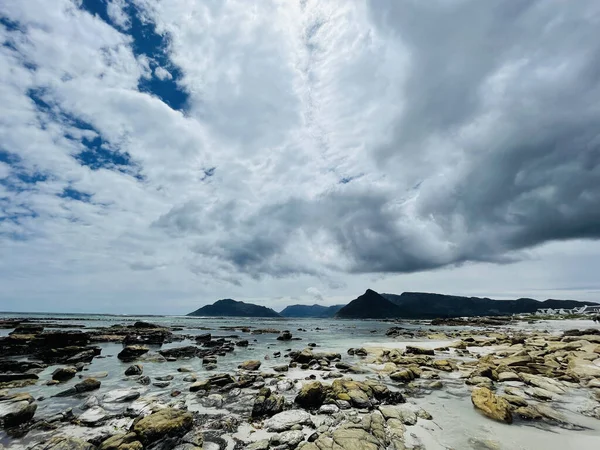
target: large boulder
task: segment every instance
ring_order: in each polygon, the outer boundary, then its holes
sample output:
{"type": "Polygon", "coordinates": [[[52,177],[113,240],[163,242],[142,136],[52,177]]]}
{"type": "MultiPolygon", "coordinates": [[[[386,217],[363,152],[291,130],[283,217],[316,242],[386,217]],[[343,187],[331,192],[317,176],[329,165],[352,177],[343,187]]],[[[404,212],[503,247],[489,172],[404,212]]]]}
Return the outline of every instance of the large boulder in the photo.
{"type": "Polygon", "coordinates": [[[260,390],[259,394],[255,400],[252,411],[252,417],[254,418],[267,416],[267,418],[283,411],[285,404],[285,398],[282,396],[273,394],[269,388],[264,388],[260,390]]]}
{"type": "Polygon", "coordinates": [[[193,415],[188,412],[171,408],[165,408],[143,418],[133,424],[132,431],[135,432],[141,442],[145,445],[150,444],[166,436],[181,436],[191,429],[193,424],[193,415]]]}
{"type": "Polygon", "coordinates": [[[284,341],[288,341],[292,339],[292,335],[290,331],[289,330],[285,330],[281,332],[280,336],[277,337],[277,340],[284,341]]]}
{"type": "Polygon", "coordinates": [[[473,405],[486,416],[495,420],[507,423],[512,423],[512,416],[509,403],[501,397],[497,396],[490,390],[484,387],[479,387],[472,390],[471,398],[473,405]]]}
{"type": "Polygon", "coordinates": [[[148,347],[140,345],[129,345],[124,348],[117,356],[121,361],[128,362],[132,361],[143,355],[149,351],[148,347]]]}
{"type": "Polygon", "coordinates": [[[5,428],[9,428],[17,426],[29,421],[34,417],[37,407],[32,396],[27,393],[7,394],[5,390],[4,393],[0,393],[0,424],[5,428]]]}
{"type": "Polygon", "coordinates": [[[322,405],[327,395],[328,389],[320,381],[313,381],[303,385],[300,391],[296,397],[295,402],[302,407],[308,409],[317,409],[322,405]]]}

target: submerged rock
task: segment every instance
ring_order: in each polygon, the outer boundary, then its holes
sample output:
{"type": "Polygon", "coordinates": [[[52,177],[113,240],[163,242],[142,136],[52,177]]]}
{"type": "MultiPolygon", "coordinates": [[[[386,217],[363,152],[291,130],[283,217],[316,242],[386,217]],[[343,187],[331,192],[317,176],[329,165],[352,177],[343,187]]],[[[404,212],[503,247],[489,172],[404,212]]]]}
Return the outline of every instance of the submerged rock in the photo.
{"type": "Polygon", "coordinates": [[[134,364],[136,365],[132,365],[127,368],[124,374],[127,376],[142,375],[143,371],[143,366],[140,364],[134,364]]]}

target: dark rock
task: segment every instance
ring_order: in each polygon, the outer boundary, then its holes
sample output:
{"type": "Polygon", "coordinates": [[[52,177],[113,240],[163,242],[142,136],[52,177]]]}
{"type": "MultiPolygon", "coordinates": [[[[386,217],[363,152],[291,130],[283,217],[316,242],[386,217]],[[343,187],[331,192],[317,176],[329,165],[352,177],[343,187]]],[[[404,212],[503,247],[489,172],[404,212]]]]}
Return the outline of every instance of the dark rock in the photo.
{"type": "Polygon", "coordinates": [[[158,325],[147,322],[142,321],[138,321],[134,323],[133,327],[136,328],[148,329],[152,329],[163,328],[158,325]]]}
{"type": "Polygon", "coordinates": [[[277,337],[277,340],[284,341],[288,341],[292,339],[292,335],[290,331],[289,330],[285,330],[281,332],[280,336],[277,337]]]}
{"type": "Polygon", "coordinates": [[[320,407],[323,403],[327,395],[327,389],[321,382],[315,381],[313,382],[307,383],[303,386],[298,394],[295,399],[296,403],[304,408],[309,409],[315,409],[320,407]]]}
{"type": "Polygon", "coordinates": [[[224,373],[220,374],[218,374],[211,377],[209,379],[211,385],[221,387],[231,384],[235,383],[236,381],[231,375],[224,373]]]}
{"type": "Polygon", "coordinates": [[[236,343],[236,346],[241,347],[247,347],[249,345],[249,341],[247,340],[241,340],[236,343]]]}
{"type": "Polygon", "coordinates": [[[130,366],[126,369],[125,374],[127,376],[142,375],[143,371],[143,366],[139,364],[135,364],[130,366]]]}
{"type": "Polygon", "coordinates": [[[76,375],[77,371],[78,370],[74,367],[66,367],[62,368],[59,368],[55,370],[52,374],[52,379],[55,380],[63,382],[68,380],[72,378],[76,375]]]}
{"type": "Polygon", "coordinates": [[[199,348],[195,346],[185,346],[183,347],[179,347],[163,350],[159,350],[161,351],[157,352],[166,358],[170,358],[175,357],[173,358],[192,357],[197,355],[199,348]]]}
{"type": "Polygon", "coordinates": [[[0,374],[0,382],[5,383],[3,382],[8,382],[26,380],[35,380],[39,379],[38,375],[31,373],[17,373],[5,372],[0,374]]]}
{"type": "Polygon", "coordinates": [[[143,355],[149,351],[149,348],[144,346],[138,345],[129,345],[124,348],[117,356],[121,361],[127,362],[132,361],[143,355]]]}
{"type": "Polygon", "coordinates": [[[434,355],[434,352],[435,353],[433,349],[427,349],[416,347],[411,346],[407,346],[405,350],[405,353],[409,354],[420,355],[434,355]]]}
{"type": "Polygon", "coordinates": [[[56,397],[61,397],[70,396],[86,392],[89,392],[100,388],[101,382],[93,378],[88,378],[70,388],[53,396],[56,397]]]}
{"type": "Polygon", "coordinates": [[[212,338],[212,337],[211,333],[204,333],[206,334],[201,334],[195,337],[196,342],[198,343],[210,341],[212,338]]]}
{"type": "Polygon", "coordinates": [[[285,404],[285,400],[283,396],[273,394],[269,388],[264,388],[260,390],[258,397],[255,400],[252,411],[252,418],[265,417],[270,417],[283,411],[285,404]]]}

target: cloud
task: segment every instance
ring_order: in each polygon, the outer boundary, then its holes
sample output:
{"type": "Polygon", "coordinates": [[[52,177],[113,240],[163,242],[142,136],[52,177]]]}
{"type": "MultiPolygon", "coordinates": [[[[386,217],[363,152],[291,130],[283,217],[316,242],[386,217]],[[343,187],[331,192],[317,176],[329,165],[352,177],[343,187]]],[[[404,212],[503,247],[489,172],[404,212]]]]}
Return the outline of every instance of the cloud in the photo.
{"type": "Polygon", "coordinates": [[[324,298],[323,294],[316,288],[314,287],[310,287],[306,289],[306,293],[314,299],[314,301],[321,302],[325,299],[324,298]]]}
{"type": "Polygon", "coordinates": [[[331,290],[354,296],[361,274],[434,274],[437,269],[526,261],[537,247],[583,239],[596,241],[600,234],[600,87],[597,1],[569,3],[541,0],[521,3],[462,1],[279,2],[231,0],[224,2],[134,0],[101,2],[58,0],[50,12],[41,0],[3,3],[0,7],[0,96],[0,251],[16,256],[0,265],[6,298],[30,297],[38,309],[43,297],[75,299],[93,289],[95,302],[110,309],[118,297],[196,302],[199,295],[214,298],[239,295],[256,298],[288,296],[332,298],[331,290]]]}

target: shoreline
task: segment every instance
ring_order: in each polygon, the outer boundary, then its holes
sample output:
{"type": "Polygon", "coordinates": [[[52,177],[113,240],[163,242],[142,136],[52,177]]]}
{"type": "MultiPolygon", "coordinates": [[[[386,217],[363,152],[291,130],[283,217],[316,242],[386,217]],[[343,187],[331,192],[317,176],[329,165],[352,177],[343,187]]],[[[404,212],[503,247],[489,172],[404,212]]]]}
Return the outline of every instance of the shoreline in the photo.
{"type": "Polygon", "coordinates": [[[6,409],[19,402],[22,422],[0,432],[0,443],[7,449],[38,449],[49,438],[78,440],[89,449],[106,448],[107,432],[115,429],[130,441],[115,447],[125,449],[132,441],[137,448],[288,449],[322,450],[318,445],[336,441],[342,450],[351,437],[366,448],[421,448],[526,449],[542,441],[548,449],[563,448],[567,441],[583,450],[600,434],[600,328],[585,321],[565,321],[558,327],[546,320],[533,327],[528,323],[481,327],[471,326],[457,327],[383,321],[341,321],[330,319],[297,322],[298,330],[270,329],[282,319],[251,319],[240,324],[239,318],[226,318],[236,325],[223,325],[223,320],[191,318],[187,328],[178,321],[165,326],[174,316],[159,316],[156,324],[122,318],[122,325],[108,319],[105,325],[83,327],[81,332],[59,328],[78,318],[56,319],[46,330],[30,320],[0,340],[4,356],[0,360],[6,374],[16,378],[0,388],[0,420],[6,421],[6,409]],[[158,418],[167,411],[173,421],[187,424],[148,441],[135,423],[158,418]],[[482,393],[505,407],[504,411],[486,411],[489,405],[471,396],[482,393]],[[72,368],[67,379],[52,381],[58,369],[72,368]],[[280,423],[288,411],[303,419],[298,423],[280,423]],[[136,365],[142,366],[135,375],[123,375],[136,365]],[[89,379],[89,390],[77,391],[89,379]],[[510,415],[512,424],[501,423],[510,415]]]}

